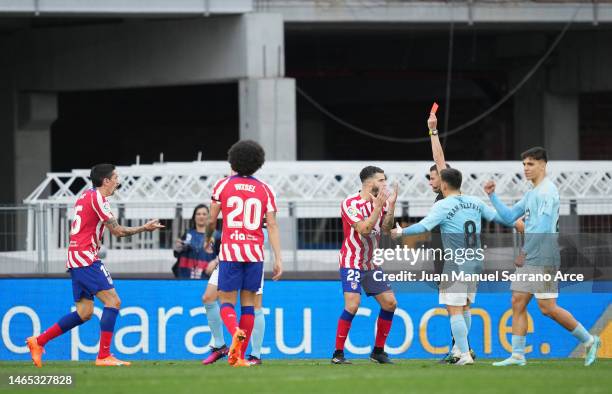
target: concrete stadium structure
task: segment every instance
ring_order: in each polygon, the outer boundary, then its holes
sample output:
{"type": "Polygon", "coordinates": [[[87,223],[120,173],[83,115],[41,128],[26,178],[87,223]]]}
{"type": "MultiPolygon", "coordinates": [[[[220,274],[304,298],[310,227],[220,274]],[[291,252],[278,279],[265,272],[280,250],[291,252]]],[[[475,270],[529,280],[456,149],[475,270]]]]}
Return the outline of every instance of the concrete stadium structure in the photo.
{"type": "MultiPolygon", "coordinates": [[[[612,92],[612,32],[606,30],[612,20],[612,3],[468,1],[463,2],[407,1],[205,0],[142,1],[0,0],[0,49],[4,55],[0,59],[0,123],[1,203],[20,203],[51,170],[51,126],[58,114],[58,95],[63,92],[203,84],[233,81],[238,83],[239,137],[256,139],[265,146],[269,159],[289,161],[297,159],[296,79],[285,77],[286,30],[364,29],[377,30],[410,26],[433,31],[445,31],[450,21],[467,30],[481,28],[518,31],[531,26],[557,31],[571,20],[578,30],[560,42],[555,59],[534,75],[514,98],[515,151],[537,144],[544,144],[554,157],[563,160],[579,160],[579,94],[586,92],[612,92]],[[595,30],[601,35],[597,40],[589,39],[595,30]],[[51,25],[37,24],[42,20],[51,25]]],[[[543,53],[550,43],[545,36],[536,35],[527,40],[522,36],[498,38],[510,51],[501,56],[531,59],[543,53]]],[[[509,79],[513,84],[525,75],[527,67],[517,67],[509,79]]],[[[304,125],[306,132],[316,133],[317,126],[304,125]]]]}

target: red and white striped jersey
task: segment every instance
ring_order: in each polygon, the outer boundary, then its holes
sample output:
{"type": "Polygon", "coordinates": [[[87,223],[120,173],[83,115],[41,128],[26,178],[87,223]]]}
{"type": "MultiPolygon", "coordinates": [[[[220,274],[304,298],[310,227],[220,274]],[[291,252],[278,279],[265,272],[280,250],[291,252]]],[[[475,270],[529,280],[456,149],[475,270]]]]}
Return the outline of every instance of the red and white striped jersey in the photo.
{"type": "Polygon", "coordinates": [[[221,210],[223,217],[223,225],[221,245],[219,255],[219,261],[248,262],[255,262],[264,261],[264,243],[263,224],[266,212],[277,211],[275,196],[269,185],[251,176],[241,176],[235,175],[218,180],[213,188],[212,203],[221,203],[221,210]]]}
{"type": "Polygon", "coordinates": [[[74,206],[74,216],[72,222],[70,236],[70,242],[68,250],[68,259],[66,265],[67,268],[77,268],[89,266],[98,259],[98,252],[102,244],[102,238],[104,230],[104,222],[113,217],[109,203],[106,199],[95,187],[87,190],[81,194],[74,206]]]}
{"type": "Polygon", "coordinates": [[[353,225],[370,217],[373,210],[373,204],[369,201],[363,200],[358,192],[347,197],[341,204],[341,214],[343,227],[344,239],[340,253],[339,260],[340,268],[348,268],[364,270],[373,270],[375,267],[372,261],[374,251],[378,246],[381,236],[381,228],[384,216],[387,211],[387,207],[386,203],[381,211],[380,216],[370,234],[365,236],[361,235],[354,229],[353,225]]]}

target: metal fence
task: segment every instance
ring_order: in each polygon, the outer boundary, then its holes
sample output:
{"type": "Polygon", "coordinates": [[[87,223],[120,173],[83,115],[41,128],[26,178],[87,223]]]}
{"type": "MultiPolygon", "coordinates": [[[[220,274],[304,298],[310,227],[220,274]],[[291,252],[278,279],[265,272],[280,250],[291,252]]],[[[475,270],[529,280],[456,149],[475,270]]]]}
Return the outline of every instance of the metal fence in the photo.
{"type": "MultiPolygon", "coordinates": [[[[55,274],[64,273],[72,214],[72,205],[38,203],[34,205],[8,206],[0,207],[0,275],[29,274],[55,274]]],[[[138,276],[145,274],[169,274],[175,261],[172,251],[174,241],[183,234],[190,225],[190,220],[195,204],[130,204],[122,203],[113,205],[114,213],[122,225],[137,226],[152,218],[159,218],[166,227],[158,232],[138,234],[128,238],[115,238],[105,231],[103,253],[105,263],[113,273],[138,276]]],[[[342,223],[340,219],[340,201],[293,202],[285,201],[280,203],[278,217],[285,270],[291,272],[336,271],[338,266],[338,254],[343,238],[342,223]]],[[[612,233],[612,215],[606,214],[612,210],[612,202],[608,200],[593,200],[581,201],[570,200],[562,202],[560,228],[561,234],[594,233],[612,233]]],[[[504,241],[496,242],[497,236],[514,232],[497,224],[484,224],[482,230],[490,244],[497,249],[489,252],[501,259],[511,259],[517,246],[516,237],[503,237],[504,241]]],[[[431,204],[399,201],[395,211],[397,220],[407,224],[416,222],[429,210],[431,204]]],[[[402,242],[412,247],[428,242],[428,235],[406,239],[402,242]]],[[[383,246],[390,246],[390,240],[383,239],[383,246]]],[[[272,255],[268,249],[267,260],[272,255]]]]}

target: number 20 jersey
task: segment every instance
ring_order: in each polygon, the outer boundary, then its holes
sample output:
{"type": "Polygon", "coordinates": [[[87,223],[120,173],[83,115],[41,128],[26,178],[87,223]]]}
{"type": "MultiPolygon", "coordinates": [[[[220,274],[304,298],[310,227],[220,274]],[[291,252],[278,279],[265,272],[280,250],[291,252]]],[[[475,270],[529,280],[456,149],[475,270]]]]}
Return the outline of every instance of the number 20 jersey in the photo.
{"type": "Polygon", "coordinates": [[[277,211],[275,195],[269,185],[251,176],[241,176],[235,175],[218,180],[213,189],[212,202],[221,204],[221,210],[223,217],[223,225],[221,245],[218,259],[222,261],[245,262],[264,262],[264,244],[263,223],[266,213],[277,211]]]}
{"type": "Polygon", "coordinates": [[[82,193],[75,203],[73,220],[71,225],[70,240],[66,268],[78,268],[92,265],[98,258],[98,252],[102,244],[102,238],[104,230],[104,223],[113,217],[109,204],[105,197],[96,189],[92,188],[82,193]]]}

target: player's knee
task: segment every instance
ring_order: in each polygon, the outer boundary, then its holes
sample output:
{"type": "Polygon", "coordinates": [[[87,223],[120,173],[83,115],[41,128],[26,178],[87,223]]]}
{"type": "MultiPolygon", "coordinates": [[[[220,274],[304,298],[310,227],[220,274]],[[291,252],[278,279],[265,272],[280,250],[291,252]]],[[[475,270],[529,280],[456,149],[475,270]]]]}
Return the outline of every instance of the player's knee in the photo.
{"type": "Polygon", "coordinates": [[[81,320],[85,322],[90,320],[93,314],[93,312],[86,311],[86,312],[79,313],[79,318],[80,316],[81,320]]]}
{"type": "Polygon", "coordinates": [[[354,315],[356,314],[359,308],[359,304],[357,303],[346,303],[345,306],[345,310],[350,313],[354,315]]]}
{"type": "Polygon", "coordinates": [[[540,305],[539,307],[542,314],[547,317],[551,318],[554,314],[555,306],[544,305],[540,305]]]}
{"type": "Polygon", "coordinates": [[[78,314],[81,320],[85,322],[86,321],[90,320],[93,314],[93,306],[91,307],[87,307],[79,308],[77,311],[78,314]]]}
{"type": "Polygon", "coordinates": [[[383,309],[389,311],[395,311],[395,310],[397,307],[397,300],[394,298],[391,299],[386,301],[383,306],[383,309]]]}
{"type": "Polygon", "coordinates": [[[202,297],[202,301],[204,304],[208,304],[216,302],[216,297],[215,297],[211,294],[205,293],[202,297]]]}
{"type": "Polygon", "coordinates": [[[117,296],[111,299],[107,305],[104,306],[117,309],[120,309],[121,305],[121,299],[117,296]]]}
{"type": "Polygon", "coordinates": [[[512,297],[511,301],[513,310],[519,309],[517,310],[519,310],[525,307],[525,303],[523,297],[513,294],[512,297]]]}

